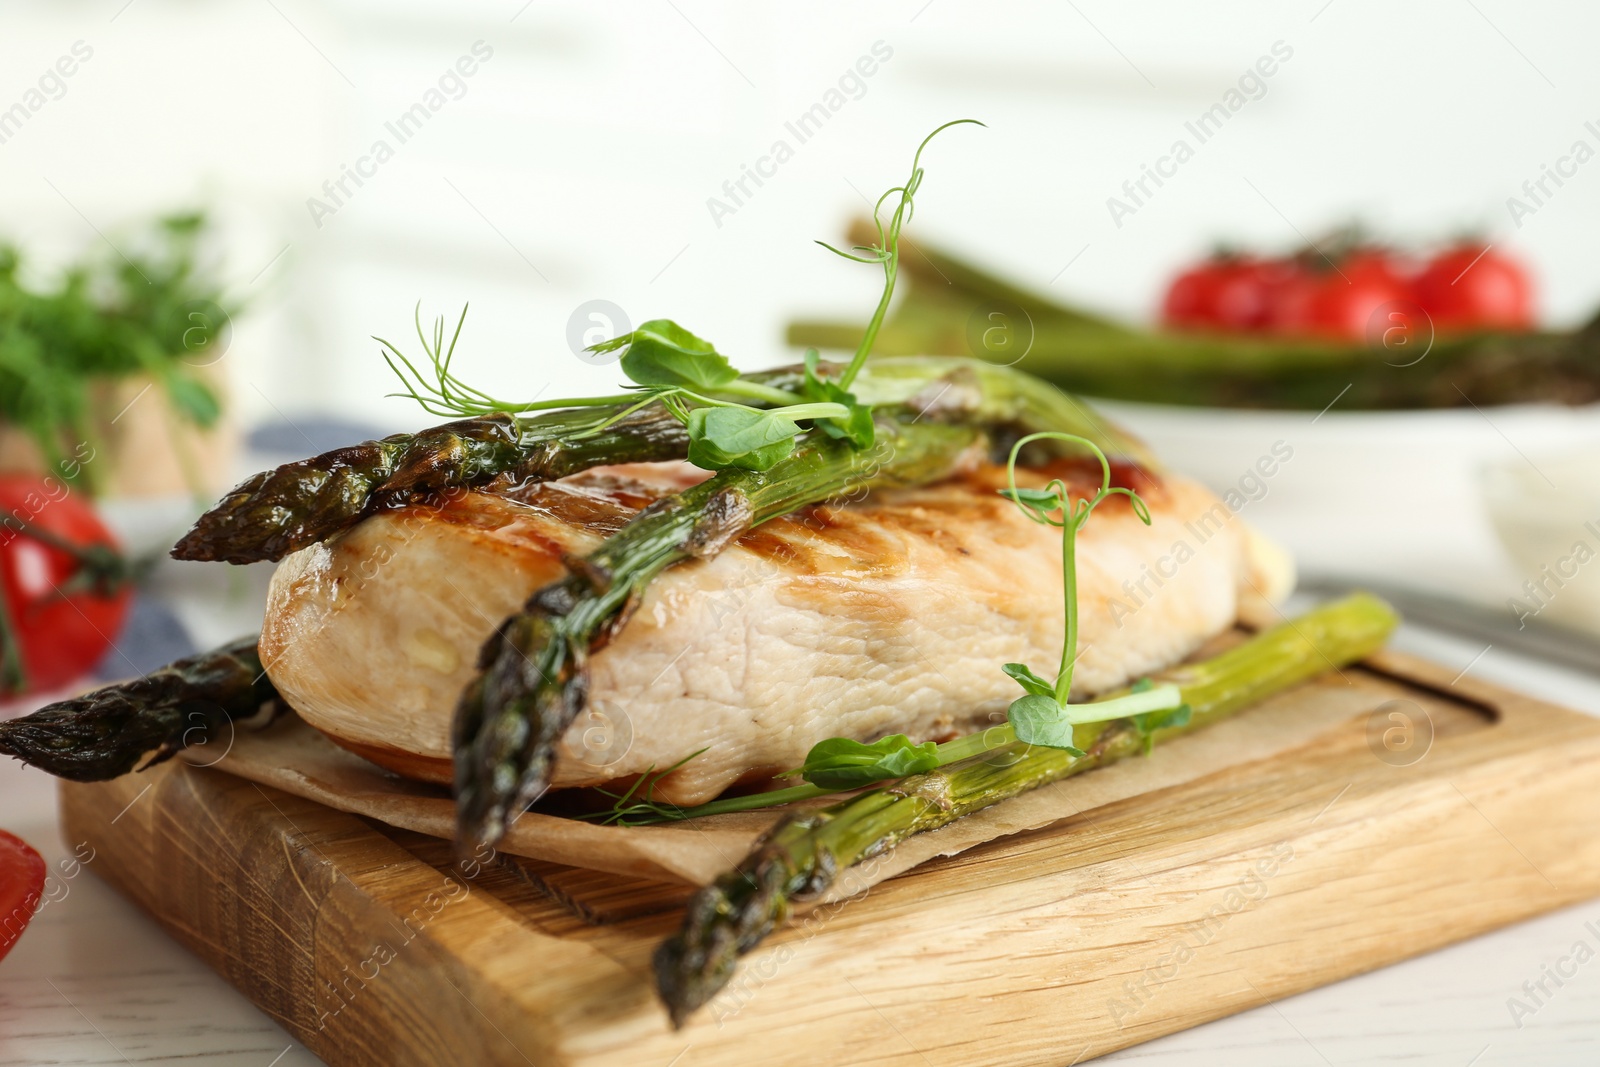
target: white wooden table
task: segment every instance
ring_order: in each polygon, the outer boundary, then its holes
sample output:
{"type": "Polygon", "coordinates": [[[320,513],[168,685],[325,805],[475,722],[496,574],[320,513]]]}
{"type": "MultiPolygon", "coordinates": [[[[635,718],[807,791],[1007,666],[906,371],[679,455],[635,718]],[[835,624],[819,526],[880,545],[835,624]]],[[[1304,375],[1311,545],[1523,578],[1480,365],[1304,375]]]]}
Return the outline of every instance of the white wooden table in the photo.
{"type": "MultiPolygon", "coordinates": [[[[1246,1067],[1404,1063],[1457,1067],[1503,1065],[1589,1065],[1600,1061],[1600,939],[1584,925],[1600,926],[1600,900],[1560,912],[1429,955],[1112,1055],[1099,1062],[1165,1065],[1226,1062],[1246,1067]],[[1533,1006],[1522,983],[1542,981],[1552,994],[1517,1026],[1507,1003],[1514,996],[1533,1006]],[[1561,963],[1581,940],[1597,955],[1584,964],[1561,963]],[[1545,966],[1577,971],[1557,986],[1545,966]]],[[[92,865],[62,884],[0,968],[0,1066],[57,1064],[204,1064],[222,1067],[303,1067],[321,1062],[96,877],[92,865]]],[[[59,836],[52,780],[9,762],[0,768],[0,824],[36,844],[52,867],[72,852],[59,836]]],[[[1600,681],[1515,658],[1495,649],[1474,663],[1472,672],[1590,712],[1600,711],[1600,681]]],[[[1398,639],[1402,646],[1464,667],[1482,648],[1409,628],[1398,639]]],[[[1076,1050],[1062,1049],[1061,1064],[1071,1063],[1076,1050]]],[[[1574,797],[1574,803],[1595,803],[1600,798],[1574,797]]],[[[692,1067],[692,1054],[676,1067],[692,1067]]]]}

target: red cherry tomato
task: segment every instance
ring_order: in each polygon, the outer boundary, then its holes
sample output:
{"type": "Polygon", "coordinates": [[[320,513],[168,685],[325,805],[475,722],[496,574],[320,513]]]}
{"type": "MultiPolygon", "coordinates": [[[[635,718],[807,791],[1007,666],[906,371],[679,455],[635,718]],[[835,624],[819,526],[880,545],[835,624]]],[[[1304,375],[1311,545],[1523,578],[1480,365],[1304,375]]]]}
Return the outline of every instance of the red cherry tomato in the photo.
{"type": "Polygon", "coordinates": [[[1243,332],[1251,329],[1261,310],[1264,294],[1257,278],[1254,262],[1242,257],[1218,257],[1211,262],[1211,281],[1209,327],[1226,332],[1243,332]]]}
{"type": "Polygon", "coordinates": [[[1214,261],[1207,261],[1182,272],[1170,283],[1164,297],[1161,315],[1163,324],[1170,328],[1182,330],[1208,329],[1216,324],[1216,299],[1219,277],[1218,264],[1214,261]]]}
{"type": "Polygon", "coordinates": [[[1374,245],[1358,247],[1340,259],[1339,270],[1348,278],[1374,279],[1390,284],[1403,287],[1409,286],[1408,276],[1410,272],[1397,254],[1386,248],[1374,245]]]}
{"type": "Polygon", "coordinates": [[[1225,262],[1218,272],[1213,299],[1213,323],[1221,330],[1238,333],[1260,332],[1270,324],[1281,295],[1301,274],[1301,268],[1293,260],[1239,257],[1225,262]]]}
{"type": "Polygon", "coordinates": [[[93,668],[117,637],[125,619],[131,594],[113,536],[86,502],[67,491],[60,481],[20,475],[0,475],[0,518],[10,522],[0,525],[0,581],[7,617],[21,657],[11,657],[0,643],[0,697],[64,686],[93,668]]]}
{"type": "Polygon", "coordinates": [[[1330,341],[1363,342],[1368,339],[1376,317],[1381,318],[1385,305],[1411,305],[1411,291],[1397,277],[1371,263],[1357,263],[1348,271],[1341,262],[1339,270],[1308,271],[1282,290],[1273,318],[1273,330],[1285,335],[1330,341]]]}
{"type": "Polygon", "coordinates": [[[1233,333],[1260,332],[1272,322],[1279,293],[1301,273],[1296,261],[1229,254],[1216,256],[1180,274],[1169,287],[1163,306],[1163,323],[1169,327],[1184,330],[1206,330],[1233,333]]]}
{"type": "Polygon", "coordinates": [[[1475,330],[1528,330],[1534,325],[1532,282],[1522,265],[1512,258],[1480,244],[1462,244],[1435,255],[1415,281],[1417,300],[1433,319],[1435,328],[1441,332],[1463,332],[1475,330]]]}
{"type": "Polygon", "coordinates": [[[0,831],[0,960],[5,957],[31,919],[40,902],[46,875],[45,863],[37,852],[20,839],[4,831],[0,831]]]}

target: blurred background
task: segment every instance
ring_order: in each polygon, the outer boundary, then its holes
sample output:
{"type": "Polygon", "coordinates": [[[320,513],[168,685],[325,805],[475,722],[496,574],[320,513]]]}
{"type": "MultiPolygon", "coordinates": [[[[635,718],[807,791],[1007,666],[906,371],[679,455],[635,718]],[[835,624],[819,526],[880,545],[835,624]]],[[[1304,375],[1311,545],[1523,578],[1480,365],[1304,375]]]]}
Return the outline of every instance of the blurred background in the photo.
{"type": "MultiPolygon", "coordinates": [[[[394,391],[374,334],[417,354],[413,321],[468,314],[455,369],[497,396],[609,393],[620,375],[581,358],[582,346],[657,316],[674,318],[750,369],[797,360],[804,344],[848,345],[877,302],[882,278],[811,243],[842,240],[882,190],[904,181],[914,146],[940,122],[979,118],[930,145],[896,307],[879,347],[970,354],[1017,364],[1086,394],[1148,439],[1167,463],[1226,493],[1231,511],[1291,549],[1313,596],[1360,583],[1392,597],[1410,621],[1396,646],[1573,706],[1600,708],[1593,680],[1504,653],[1517,645],[1594,668],[1600,621],[1600,283],[1600,70],[1591,58],[1600,7],[1571,0],[1281,0],[741,2],[730,0],[388,0],[7,0],[0,14],[0,621],[0,717],[258,629],[271,563],[242,568],[170,561],[165,552],[199,512],[245,475],[319,451],[439,421],[394,391]]],[[[1529,1027],[1505,1006],[1587,934],[1570,911],[1121,1055],[1144,1062],[1312,1060],[1304,1029],[1346,1063],[1405,1057],[1487,1062],[1591,1062],[1595,992],[1576,982],[1529,1027]]],[[[315,1059],[93,877],[37,919],[0,982],[0,1062],[83,1062],[175,1056],[286,1067],[315,1059]]],[[[0,766],[0,811],[65,873],[51,779],[6,759],[0,766]]]]}
{"type": "MultiPolygon", "coordinates": [[[[929,149],[911,237],[1028,295],[1004,306],[1025,366],[1075,386],[1074,366],[1128,359],[1109,406],[1177,466],[1227,490],[1283,446],[1294,458],[1242,485],[1240,515],[1290,545],[1310,578],[1388,580],[1472,600],[1516,625],[1523,609],[1573,625],[1600,624],[1572,549],[1600,513],[1581,329],[1600,305],[1600,184],[1599,75],[1585,53],[1600,11],[1578,3],[1441,2],[973,3],[954,0],[761,6],[681,0],[597,4],[130,0],[23,0],[7,5],[0,53],[0,237],[20,251],[16,290],[53,293],[73,265],[94,264],[137,289],[164,259],[152,220],[202,210],[210,225],[179,237],[184,275],[146,317],[192,350],[85,370],[87,422],[105,455],[97,508],[134,557],[159,553],[206,498],[261,466],[431,420],[393,389],[373,334],[416,352],[412,315],[454,317],[470,302],[457,371],[499,396],[608,392],[618,375],[577,357],[578,347],[652,317],[673,317],[749,368],[795,360],[807,330],[865,320],[878,296],[879,274],[823,252],[884,188],[903,180],[914,145],[939,122],[973,116],[989,126],[949,131],[929,149]],[[1418,270],[1464,235],[1527,274],[1529,322],[1549,344],[1408,359],[1434,341],[1432,323],[1403,356],[1347,338],[1194,338],[1159,328],[1171,280],[1221,245],[1337,270],[1354,221],[1418,270]],[[1313,366],[1316,389],[1266,375],[1246,389],[1206,383],[1237,349],[1259,364],[1313,366]],[[1041,342],[1074,308],[1092,315],[1092,330],[1050,347],[1041,342]],[[1521,370],[1555,352],[1555,385],[1521,370]],[[1528,591],[1547,565],[1573,577],[1528,591]],[[1146,397],[1128,379],[1168,384],[1146,397]]],[[[130,629],[109,674],[126,674],[183,642],[225,637],[256,624],[261,579],[167,562],[139,574],[166,612],[130,629]]],[[[38,405],[21,365],[0,405],[24,439],[38,405]]],[[[13,441],[0,466],[46,474],[64,461],[13,441]]],[[[984,293],[972,293],[957,318],[993,318],[984,293]]],[[[114,284],[90,273],[87,300],[114,284]]],[[[937,268],[906,287],[931,293],[937,268]]]]}

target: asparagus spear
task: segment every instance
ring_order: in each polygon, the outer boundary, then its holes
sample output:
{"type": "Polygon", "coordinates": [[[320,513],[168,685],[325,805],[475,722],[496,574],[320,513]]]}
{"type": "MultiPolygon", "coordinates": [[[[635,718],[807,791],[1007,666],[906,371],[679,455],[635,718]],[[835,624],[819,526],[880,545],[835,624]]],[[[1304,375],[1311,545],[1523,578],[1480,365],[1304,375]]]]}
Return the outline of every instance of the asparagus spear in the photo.
{"type": "Polygon", "coordinates": [[[25,717],[0,722],[0,751],[59,777],[80,781],[105,780],[160,763],[189,745],[209,743],[226,734],[232,722],[265,713],[278,714],[285,708],[263,669],[257,650],[257,637],[250,636],[205,653],[181,659],[142,678],[47,706],[25,717]]]}
{"type": "MultiPolygon", "coordinates": [[[[1390,349],[1288,338],[1181,333],[1140,329],[1097,318],[992,277],[954,256],[908,242],[903,265],[911,283],[909,293],[876,338],[881,354],[989,354],[974,345],[974,317],[983,315],[977,332],[991,324],[987,313],[1009,304],[1024,310],[1028,321],[1003,323],[1018,333],[1008,339],[1018,346],[1032,341],[1021,367],[1066,389],[1095,396],[1164,404],[1321,410],[1338,394],[1340,407],[1349,410],[1451,407],[1529,402],[1592,403],[1600,396],[1600,318],[1574,333],[1484,334],[1436,338],[1412,337],[1407,346],[1390,349]]],[[[857,344],[863,331],[857,324],[797,321],[787,327],[789,344],[847,351],[857,344]]],[[[862,223],[852,226],[852,238],[867,231],[862,223]]]]}
{"type": "Polygon", "coordinates": [[[846,442],[813,432],[785,459],[762,473],[731,468],[694,487],[654,504],[587,557],[571,562],[571,575],[534,593],[520,613],[507,619],[483,647],[479,674],[462,695],[453,726],[459,843],[469,848],[499,840],[511,819],[542,793],[548,782],[553,746],[586,703],[586,657],[622,626],[654,577],[675,562],[712,556],[745,530],[807,504],[869,487],[925,483],[948,475],[983,434],[972,425],[884,420],[873,448],[859,451],[846,442]]]}
{"type": "Polygon", "coordinates": [[[1127,459],[1149,463],[1143,447],[1078,402],[1026,374],[972,360],[899,359],[874,361],[856,381],[857,393],[881,413],[878,442],[863,452],[816,432],[809,433],[791,456],[762,473],[730,469],[647,510],[585,559],[572,561],[570,576],[534,593],[521,612],[504,621],[480,652],[479,674],[463,693],[452,724],[459,841],[464,848],[499,840],[511,818],[540,795],[548,783],[553,747],[586,703],[585,658],[623,625],[655,575],[678,561],[712,556],[746,529],[809,504],[866,488],[931,482],[948,475],[971,447],[984,445],[1004,454],[1015,439],[1042,426],[1070,430],[1127,459]]]}
{"type": "Polygon", "coordinates": [[[1367,594],[1355,594],[1272,628],[1212,659],[1167,671],[1162,680],[1177,684],[1192,712],[1188,722],[1146,733],[1130,718],[1083,726],[1085,756],[1078,758],[1066,750],[1014,744],[826,807],[793,815],[770,831],[738,868],[722,876],[691,898],[682,929],[656,949],[653,964],[658,991],[677,1027],[730,980],[739,957],[751,951],[789,914],[792,902],[824,895],[842,870],[891,848],[910,836],[944,826],[965,815],[1030,790],[1144,751],[1151,745],[1220,720],[1272,694],[1376,651],[1399,620],[1386,603],[1367,594]]]}
{"type": "MultiPolygon", "coordinates": [[[[1084,402],[1030,373],[978,359],[941,356],[875,357],[855,383],[855,391],[864,403],[901,408],[903,418],[959,420],[982,426],[991,436],[996,462],[1003,462],[1013,440],[1044,429],[1065,432],[1089,439],[1109,455],[1153,470],[1160,469],[1156,457],[1139,441],[1084,402]]],[[[1030,461],[1063,451],[1049,442],[1040,442],[1030,461]]]]}
{"type": "MultiPolygon", "coordinates": [[[[1107,318],[1045,298],[1025,288],[1017,286],[958,257],[926,245],[912,238],[902,236],[902,266],[917,288],[930,292],[963,297],[966,303],[1014,304],[1025,309],[1032,315],[1051,318],[1085,328],[1120,331],[1128,328],[1107,318]]],[[[865,218],[855,218],[847,229],[848,240],[857,244],[870,242],[874,232],[873,222],[865,218]]]]}
{"type": "MultiPolygon", "coordinates": [[[[859,394],[884,412],[882,441],[866,452],[818,435],[777,468],[758,474],[732,470],[649,511],[588,559],[574,562],[574,575],[533,596],[527,614],[510,619],[487,645],[485,662],[496,665],[466,693],[456,722],[465,836],[497,837],[508,814],[543,787],[553,740],[583,705],[582,663],[590,649],[625,621],[627,610],[659,571],[682,559],[710,556],[746,527],[809,503],[870,486],[928,482],[946,474],[967,448],[982,441],[1003,452],[1016,437],[1044,425],[1070,429],[1123,458],[1150,464],[1142,446],[1078,402],[1030,376],[972,359],[894,358],[874,361],[856,382],[859,394]],[[519,648],[533,649],[551,662],[549,681],[527,666],[518,677],[519,648]]],[[[114,777],[206,738],[223,722],[251,715],[276,696],[251,638],[173,664],[145,678],[48,707],[26,718],[0,723],[0,750],[58,775],[87,780],[114,777]]],[[[479,476],[511,438],[510,419],[491,417],[508,430],[497,443],[492,434],[457,433],[461,424],[432,431],[343,450],[258,477],[271,486],[277,473],[286,487],[276,501],[236,491],[238,513],[213,515],[217,540],[242,553],[256,551],[242,522],[259,509],[284,552],[354,522],[386,494],[448,480],[479,476]],[[292,498],[318,500],[315,485],[345,477],[347,509],[328,505],[319,516],[293,512],[292,498]],[[385,480],[376,495],[360,479],[380,476],[384,456],[398,452],[418,460],[385,480]],[[426,462],[430,446],[450,450],[444,460],[426,462]],[[298,473],[312,488],[294,488],[298,473]]],[[[592,427],[602,412],[561,411],[528,421],[519,431],[522,443],[543,434],[536,476],[551,477],[595,463],[661,456],[680,422],[649,410],[575,443],[562,444],[552,428],[592,427]]],[[[759,377],[780,384],[796,372],[779,370],[759,377]]]]}
{"type": "Polygon", "coordinates": [[[239,564],[277,559],[349,527],[382,505],[427,492],[479,486],[502,474],[528,480],[557,478],[603,463],[649,461],[682,457],[687,446],[683,425],[660,408],[645,409],[599,432],[577,437],[619,413],[620,406],[555,411],[526,420],[498,413],[452,422],[414,434],[401,434],[337,450],[257,474],[236,487],[200,519],[172,550],[174,558],[239,564]]]}
{"type": "MultiPolygon", "coordinates": [[[[1032,348],[1018,366],[1075,392],[1151,403],[1320,410],[1338,395],[1340,409],[1369,410],[1479,406],[1536,401],[1586,404],[1600,398],[1600,329],[1589,327],[1572,334],[1483,334],[1436,338],[1424,357],[1422,347],[1396,349],[1289,339],[1084,328],[1034,314],[1032,348]]],[[[969,353],[969,324],[977,307],[917,281],[895,320],[885,325],[878,342],[885,352],[969,353]]],[[[829,344],[797,324],[790,332],[793,343],[829,344]]],[[[842,331],[835,343],[849,345],[849,331],[842,331]]]]}
{"type": "MultiPolygon", "coordinates": [[[[621,404],[558,410],[525,419],[500,412],[457,421],[412,434],[402,434],[337,450],[254,475],[227,494],[172,549],[174,558],[242,564],[277,559],[346,529],[381,507],[427,493],[480,486],[502,475],[521,481],[557,479],[603,463],[668,461],[686,456],[688,438],[683,424],[658,405],[649,406],[597,431],[624,409],[621,404]]],[[[1011,371],[974,361],[934,357],[878,361],[858,379],[857,390],[868,403],[912,403],[919,411],[981,404],[989,421],[1029,425],[1056,422],[1087,423],[1124,455],[1150,463],[1140,446],[1064,395],[1011,371]],[[956,388],[963,376],[971,387],[956,388]]],[[[798,369],[787,368],[745,376],[753,383],[785,389],[800,379],[798,369]]]]}

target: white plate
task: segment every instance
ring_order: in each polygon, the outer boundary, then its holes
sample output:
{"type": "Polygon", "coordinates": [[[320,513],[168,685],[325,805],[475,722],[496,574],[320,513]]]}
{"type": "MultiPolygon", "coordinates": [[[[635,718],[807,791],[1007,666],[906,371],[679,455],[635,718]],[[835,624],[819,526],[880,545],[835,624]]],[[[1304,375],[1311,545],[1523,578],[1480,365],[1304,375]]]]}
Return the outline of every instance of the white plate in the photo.
{"type": "Polygon", "coordinates": [[[1501,546],[1484,501],[1482,482],[1485,467],[1517,469],[1559,500],[1578,486],[1562,487],[1551,456],[1587,451],[1600,457],[1600,404],[1577,408],[1537,405],[1397,412],[1293,412],[1195,408],[1100,401],[1097,406],[1146,440],[1167,464],[1242,502],[1238,514],[1293,550],[1303,571],[1381,577],[1504,606],[1526,578],[1527,559],[1514,560],[1501,546]],[[1290,456],[1273,464],[1273,447],[1290,456]]]}

